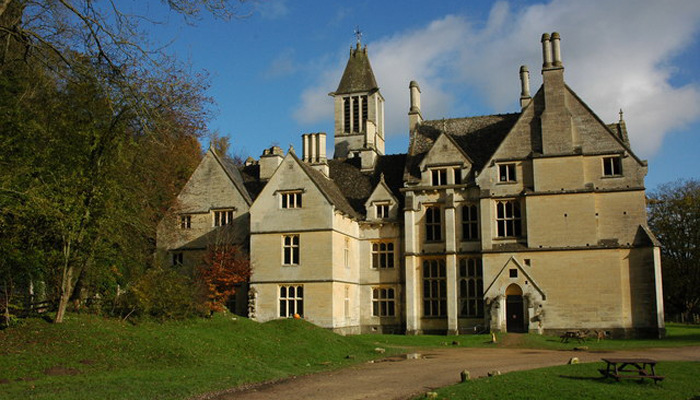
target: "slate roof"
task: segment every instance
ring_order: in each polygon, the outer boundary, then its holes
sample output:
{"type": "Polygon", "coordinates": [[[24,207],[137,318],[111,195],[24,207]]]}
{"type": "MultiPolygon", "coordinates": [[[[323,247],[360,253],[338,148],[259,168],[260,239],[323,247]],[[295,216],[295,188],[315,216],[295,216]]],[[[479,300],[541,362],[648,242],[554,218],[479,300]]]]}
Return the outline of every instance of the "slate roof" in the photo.
{"type": "Polygon", "coordinates": [[[408,152],[404,177],[408,180],[420,178],[419,164],[433,145],[438,136],[444,132],[450,136],[474,162],[474,169],[480,171],[491,157],[521,115],[520,113],[512,113],[473,117],[423,121],[412,133],[408,152]]]}
{"type": "Polygon", "coordinates": [[[350,204],[347,198],[343,194],[336,184],[322,173],[299,159],[292,153],[293,157],[297,160],[299,164],[328,200],[332,204],[340,211],[354,218],[358,219],[362,218],[361,214],[356,211],[350,204]]]}
{"type": "Polygon", "coordinates": [[[244,184],[250,195],[255,200],[264,187],[266,183],[260,180],[260,166],[257,164],[238,166],[239,170],[243,179],[244,184]]]}
{"type": "Polygon", "coordinates": [[[367,53],[367,48],[361,49],[358,44],[358,48],[352,49],[346,67],[335,94],[346,94],[360,92],[370,92],[379,89],[373,73],[367,53]]]}
{"type": "Polygon", "coordinates": [[[397,199],[402,203],[403,197],[399,190],[403,185],[403,170],[406,158],[406,154],[378,156],[374,171],[367,173],[361,172],[360,162],[359,158],[328,160],[330,173],[330,177],[356,212],[364,217],[366,213],[365,204],[379,182],[383,173],[385,182],[397,199]]]}
{"type": "Polygon", "coordinates": [[[216,159],[221,165],[228,176],[249,205],[252,204],[253,200],[244,184],[244,180],[239,170],[237,165],[229,158],[225,156],[220,156],[211,148],[210,150],[216,159]]]}

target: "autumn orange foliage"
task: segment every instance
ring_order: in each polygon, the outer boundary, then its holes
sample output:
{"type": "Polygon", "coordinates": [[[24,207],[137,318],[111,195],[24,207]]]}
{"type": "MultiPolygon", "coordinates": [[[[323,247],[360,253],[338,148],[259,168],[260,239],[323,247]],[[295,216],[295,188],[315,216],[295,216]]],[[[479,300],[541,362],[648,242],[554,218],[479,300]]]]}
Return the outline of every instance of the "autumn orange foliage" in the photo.
{"type": "Polygon", "coordinates": [[[209,246],[203,258],[203,263],[198,269],[198,273],[204,284],[207,293],[209,309],[214,312],[223,311],[228,300],[235,292],[237,284],[245,282],[249,279],[251,273],[249,256],[246,251],[239,246],[231,244],[220,244],[209,246]]]}

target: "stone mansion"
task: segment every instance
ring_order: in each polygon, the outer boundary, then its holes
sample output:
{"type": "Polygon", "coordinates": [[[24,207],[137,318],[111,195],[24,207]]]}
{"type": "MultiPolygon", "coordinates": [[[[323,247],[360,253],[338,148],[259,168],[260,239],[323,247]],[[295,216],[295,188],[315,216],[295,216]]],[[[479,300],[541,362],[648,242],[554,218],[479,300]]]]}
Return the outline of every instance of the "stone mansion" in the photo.
{"type": "Polygon", "coordinates": [[[603,329],[617,336],[661,336],[664,330],[659,244],[647,227],[644,179],[648,166],[631,149],[624,120],[605,124],[565,82],[558,32],[541,36],[543,85],[531,95],[528,68],[520,66],[520,110],[513,113],[448,119],[428,120],[422,116],[419,84],[410,81],[409,144],[406,154],[385,155],[384,100],[372,70],[366,45],[353,47],[334,96],[335,121],[333,158],[326,157],[326,133],[303,134],[301,156],[275,146],[237,166],[210,148],[180,194],[177,208],[158,225],[158,250],[165,262],[182,268],[199,264],[206,246],[215,242],[238,243],[249,249],[253,273],[246,290],[238,291],[236,309],[259,321],[299,316],[317,325],[342,333],[468,333],[484,327],[493,331],[553,333],[569,329],[603,329]]]}

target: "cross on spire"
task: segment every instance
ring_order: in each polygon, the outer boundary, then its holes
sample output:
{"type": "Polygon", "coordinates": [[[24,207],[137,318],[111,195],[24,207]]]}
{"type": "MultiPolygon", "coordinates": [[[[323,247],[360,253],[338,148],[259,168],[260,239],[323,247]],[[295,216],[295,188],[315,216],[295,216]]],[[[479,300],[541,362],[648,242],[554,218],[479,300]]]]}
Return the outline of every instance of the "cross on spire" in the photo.
{"type": "Polygon", "coordinates": [[[359,28],[359,26],[358,25],[354,31],[355,37],[356,35],[357,44],[358,48],[361,47],[361,42],[362,32],[359,28]]]}

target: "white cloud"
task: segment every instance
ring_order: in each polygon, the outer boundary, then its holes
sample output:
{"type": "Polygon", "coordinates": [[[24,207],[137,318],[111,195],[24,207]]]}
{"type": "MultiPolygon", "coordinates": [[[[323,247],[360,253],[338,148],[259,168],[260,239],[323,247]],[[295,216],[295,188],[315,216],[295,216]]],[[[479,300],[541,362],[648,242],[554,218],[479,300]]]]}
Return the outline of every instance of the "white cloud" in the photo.
{"type": "MultiPolygon", "coordinates": [[[[634,148],[644,158],[656,153],[665,134],[700,119],[700,87],[698,81],[678,88],[670,84],[674,69],[670,62],[696,41],[700,20],[700,2],[640,0],[604,1],[554,0],[548,3],[515,8],[504,2],[495,3],[485,23],[472,25],[466,16],[449,16],[430,22],[424,29],[401,33],[370,43],[369,54],[376,77],[386,101],[386,129],[389,134],[405,134],[408,108],[408,82],[416,79],[422,87],[423,117],[431,119],[472,115],[474,109],[496,112],[514,111],[519,94],[518,68],[522,63],[530,67],[533,93],[540,84],[541,51],[539,39],[543,32],[560,31],[566,81],[605,122],[616,121],[618,109],[623,108],[634,148]]],[[[329,69],[314,87],[304,92],[296,117],[305,124],[333,117],[326,92],[333,90],[342,73],[344,62],[329,69]]]]}
{"type": "Polygon", "coordinates": [[[262,74],[266,78],[271,79],[283,77],[290,75],[297,71],[297,65],[294,59],[294,50],[289,47],[278,54],[272,61],[268,67],[262,74]]]}

